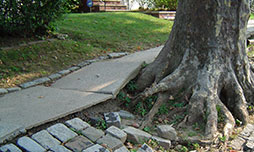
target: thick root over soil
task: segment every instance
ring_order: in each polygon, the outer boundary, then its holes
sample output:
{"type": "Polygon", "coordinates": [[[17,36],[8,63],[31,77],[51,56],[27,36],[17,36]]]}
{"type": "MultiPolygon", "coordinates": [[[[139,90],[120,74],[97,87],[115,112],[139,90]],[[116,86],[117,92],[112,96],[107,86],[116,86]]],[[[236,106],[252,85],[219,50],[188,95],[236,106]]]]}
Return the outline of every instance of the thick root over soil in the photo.
{"type": "MultiPolygon", "coordinates": [[[[146,89],[132,102],[132,106],[138,103],[137,102],[155,94],[158,94],[158,98],[150,112],[146,115],[141,127],[142,129],[151,122],[153,117],[158,111],[159,107],[165,102],[168,101],[170,96],[174,96],[180,92],[183,97],[187,97],[189,102],[188,105],[187,117],[182,124],[191,126],[196,123],[205,125],[205,129],[204,132],[207,139],[212,139],[218,131],[218,123],[223,123],[225,127],[221,130],[224,136],[229,137],[235,125],[235,119],[238,119],[245,124],[248,122],[247,101],[251,102],[251,99],[246,99],[244,92],[244,88],[249,90],[253,89],[250,81],[243,83],[248,85],[239,84],[239,78],[245,79],[246,75],[242,74],[235,76],[239,71],[235,72],[232,68],[232,62],[226,62],[226,64],[220,64],[220,60],[214,59],[201,68],[194,65],[199,62],[194,60],[190,61],[190,55],[187,51],[180,65],[170,74],[157,83],[153,83],[150,87],[146,89]]],[[[146,75],[141,75],[138,82],[141,81],[142,77],[146,77],[146,75]]],[[[253,75],[250,70],[251,78],[253,75]]]]}

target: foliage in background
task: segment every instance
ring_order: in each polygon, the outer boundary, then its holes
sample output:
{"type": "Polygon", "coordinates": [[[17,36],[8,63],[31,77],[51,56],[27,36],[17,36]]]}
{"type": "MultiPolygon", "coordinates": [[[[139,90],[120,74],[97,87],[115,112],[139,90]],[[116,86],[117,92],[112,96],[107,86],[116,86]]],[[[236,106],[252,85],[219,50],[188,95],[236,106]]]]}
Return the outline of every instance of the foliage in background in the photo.
{"type": "Polygon", "coordinates": [[[178,0],[154,0],[154,4],[155,8],[159,8],[169,10],[174,10],[175,11],[177,7],[178,3],[178,0]]]}
{"type": "Polygon", "coordinates": [[[2,0],[0,3],[0,34],[1,36],[10,35],[18,35],[22,36],[35,34],[37,35],[44,34],[48,31],[46,30],[50,30],[54,29],[54,25],[51,23],[60,17],[65,11],[65,6],[64,8],[65,0],[53,0],[55,1],[49,0],[2,0]]]}
{"type": "Polygon", "coordinates": [[[66,2],[65,6],[69,12],[73,13],[82,12],[80,11],[83,6],[83,2],[82,4],[81,0],[66,0],[66,2]]]}

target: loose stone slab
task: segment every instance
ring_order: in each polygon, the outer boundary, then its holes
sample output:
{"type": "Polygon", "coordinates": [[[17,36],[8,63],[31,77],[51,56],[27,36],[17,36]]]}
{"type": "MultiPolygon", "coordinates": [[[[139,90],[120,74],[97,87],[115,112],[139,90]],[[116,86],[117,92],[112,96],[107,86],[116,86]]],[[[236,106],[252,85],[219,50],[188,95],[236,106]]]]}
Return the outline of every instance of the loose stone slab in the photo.
{"type": "Polygon", "coordinates": [[[115,152],[129,152],[129,150],[124,146],[114,151],[115,152]]]}
{"type": "Polygon", "coordinates": [[[90,127],[82,131],[82,134],[92,141],[95,142],[104,135],[104,132],[101,130],[97,129],[93,127],[90,127]]]}
{"type": "Polygon", "coordinates": [[[47,82],[48,82],[51,80],[47,77],[43,77],[43,78],[36,79],[36,80],[21,84],[20,87],[24,89],[27,88],[37,85],[47,82]]]}
{"type": "Polygon", "coordinates": [[[75,118],[70,120],[69,120],[65,122],[67,126],[71,127],[72,128],[73,128],[78,131],[83,130],[89,127],[90,127],[90,125],[79,118],[75,118]]]}
{"type": "Polygon", "coordinates": [[[83,152],[111,152],[109,150],[105,148],[98,144],[94,145],[82,151],[83,152]]]}
{"type": "Polygon", "coordinates": [[[121,119],[119,113],[115,112],[111,112],[107,113],[104,113],[104,117],[107,125],[107,127],[114,126],[119,127],[117,128],[121,128],[121,119]]]}
{"type": "Polygon", "coordinates": [[[57,146],[52,147],[50,150],[54,152],[72,152],[72,151],[61,145],[57,145],[57,146]]]}
{"type": "Polygon", "coordinates": [[[175,129],[171,126],[169,125],[159,125],[158,124],[157,129],[158,136],[166,139],[173,140],[177,140],[177,133],[175,129]]]}
{"type": "Polygon", "coordinates": [[[19,87],[15,87],[11,88],[7,88],[7,90],[9,93],[17,91],[20,91],[22,89],[19,87]]]}
{"type": "Polygon", "coordinates": [[[49,150],[51,148],[61,144],[60,141],[59,141],[51,135],[45,130],[41,130],[43,131],[40,131],[32,135],[32,139],[33,139],[41,145],[46,149],[49,150]]]}
{"type": "Polygon", "coordinates": [[[88,92],[84,92],[69,90],[60,89],[48,87],[40,86],[35,87],[26,89],[13,93],[7,94],[1,97],[0,98],[0,120],[1,118],[0,126],[0,142],[8,138],[15,132],[21,128],[28,129],[45,123],[68,115],[73,113],[90,107],[97,104],[108,100],[112,98],[112,95],[101,94],[88,92]]]}
{"type": "Polygon", "coordinates": [[[97,140],[97,143],[101,145],[103,144],[106,145],[109,150],[113,151],[123,146],[124,146],[122,142],[118,139],[114,137],[110,136],[112,135],[106,134],[108,135],[104,136],[101,138],[97,140]]]}
{"type": "Polygon", "coordinates": [[[0,151],[3,152],[22,152],[18,147],[13,144],[8,144],[6,145],[5,145],[1,147],[0,146],[0,151]]]}
{"type": "Polygon", "coordinates": [[[58,139],[62,142],[64,143],[65,142],[75,137],[76,136],[78,135],[76,133],[72,131],[63,124],[61,123],[57,123],[59,124],[56,124],[48,128],[47,127],[47,131],[58,139]]]}
{"type": "Polygon", "coordinates": [[[146,144],[143,144],[138,150],[137,152],[154,152],[154,151],[151,147],[146,144]]]}
{"type": "Polygon", "coordinates": [[[106,133],[109,134],[114,137],[117,138],[123,142],[121,143],[125,143],[125,142],[127,138],[127,134],[125,132],[118,128],[114,126],[112,126],[106,130],[106,133]]]}
{"type": "Polygon", "coordinates": [[[171,146],[171,141],[169,140],[164,139],[159,137],[153,136],[152,135],[151,139],[156,141],[157,143],[158,141],[158,144],[166,149],[169,149],[171,146]]]}
{"type": "Polygon", "coordinates": [[[69,70],[61,70],[63,71],[59,71],[58,74],[63,75],[61,76],[66,75],[72,72],[69,70]]]}
{"type": "Polygon", "coordinates": [[[6,89],[2,88],[0,88],[0,95],[2,95],[8,93],[8,91],[6,89]]]}
{"type": "Polygon", "coordinates": [[[60,74],[56,73],[57,74],[53,74],[49,76],[48,76],[51,80],[55,80],[61,78],[62,76],[60,74]]]}
{"type": "Polygon", "coordinates": [[[129,112],[124,110],[121,110],[117,113],[119,114],[121,118],[126,119],[135,119],[135,116],[129,112]]]}
{"type": "Polygon", "coordinates": [[[83,136],[79,136],[77,137],[76,137],[72,139],[64,145],[66,146],[66,147],[75,152],[80,152],[85,149],[93,145],[93,144],[90,140],[83,136]]]}
{"type": "Polygon", "coordinates": [[[22,147],[24,149],[29,152],[44,152],[47,150],[45,149],[33,140],[30,138],[25,136],[20,138],[19,138],[17,142],[18,146],[22,147]]]}
{"type": "Polygon", "coordinates": [[[135,128],[133,127],[128,127],[122,130],[127,133],[127,140],[130,141],[131,141],[135,143],[141,143],[151,138],[152,136],[146,132],[143,131],[135,128]]]}

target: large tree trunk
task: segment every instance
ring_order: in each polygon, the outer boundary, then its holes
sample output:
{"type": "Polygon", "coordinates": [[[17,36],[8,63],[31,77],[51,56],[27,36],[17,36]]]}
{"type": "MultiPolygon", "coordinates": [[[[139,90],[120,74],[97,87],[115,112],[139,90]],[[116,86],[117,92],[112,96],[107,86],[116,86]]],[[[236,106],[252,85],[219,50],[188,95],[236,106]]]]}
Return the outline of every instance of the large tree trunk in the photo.
{"type": "MultiPolygon", "coordinates": [[[[189,102],[188,115],[185,120],[187,124],[192,124],[198,122],[206,123],[206,128],[205,132],[208,138],[212,138],[217,131],[217,122],[218,116],[217,111],[219,106],[225,117],[224,135],[229,135],[234,127],[236,118],[246,123],[248,120],[248,112],[246,108],[247,102],[253,102],[253,76],[245,49],[246,49],[246,29],[249,16],[249,0],[179,0],[175,22],[169,38],[164,47],[154,62],[146,67],[142,72],[137,82],[139,89],[145,91],[139,96],[142,98],[158,93],[159,97],[155,106],[146,118],[150,120],[156,112],[161,103],[167,100],[169,96],[173,96],[184,90],[181,95],[187,97],[189,102]]],[[[145,121],[144,126],[150,121],[145,121]]]]}

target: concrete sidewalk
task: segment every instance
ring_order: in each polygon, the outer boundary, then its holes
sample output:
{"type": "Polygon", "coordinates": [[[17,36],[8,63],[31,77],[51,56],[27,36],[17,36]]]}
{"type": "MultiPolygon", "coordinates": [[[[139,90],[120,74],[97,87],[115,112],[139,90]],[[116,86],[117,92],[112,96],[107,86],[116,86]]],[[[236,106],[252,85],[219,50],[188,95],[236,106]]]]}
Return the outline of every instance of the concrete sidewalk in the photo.
{"type": "Polygon", "coordinates": [[[50,121],[63,117],[67,115],[87,108],[99,103],[115,97],[118,93],[128,82],[130,80],[136,76],[141,68],[144,61],[147,63],[152,62],[158,54],[162,47],[158,47],[145,51],[141,51],[121,58],[97,62],[91,64],[73,73],[68,75],[57,81],[50,87],[38,86],[7,94],[1,97],[0,98],[0,143],[4,140],[25,131],[26,130],[50,121]]]}

